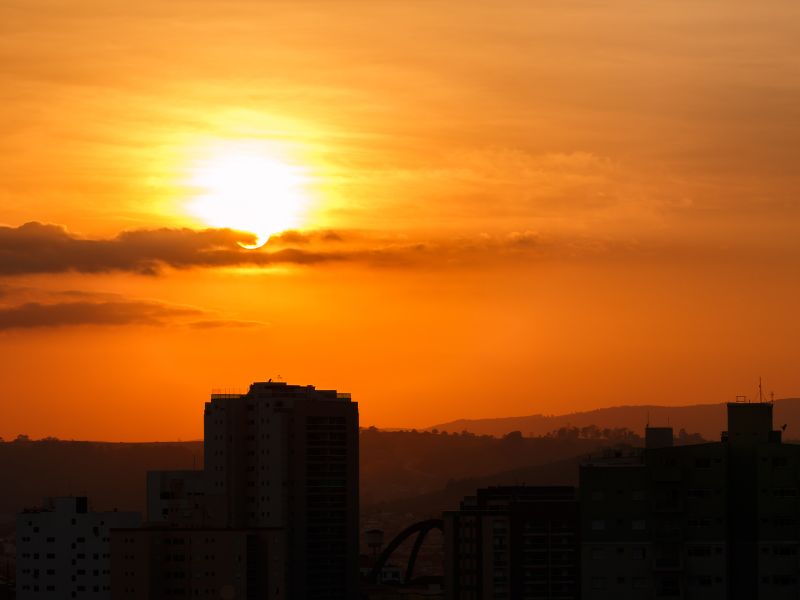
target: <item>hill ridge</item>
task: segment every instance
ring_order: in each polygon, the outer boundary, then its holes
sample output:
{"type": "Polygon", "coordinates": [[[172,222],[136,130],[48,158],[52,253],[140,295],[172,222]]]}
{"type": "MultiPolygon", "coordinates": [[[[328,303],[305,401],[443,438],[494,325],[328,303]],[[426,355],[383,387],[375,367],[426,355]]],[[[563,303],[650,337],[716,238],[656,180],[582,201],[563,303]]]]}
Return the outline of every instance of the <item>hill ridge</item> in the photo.
{"type": "MultiPolygon", "coordinates": [[[[477,434],[501,436],[511,431],[521,431],[526,435],[544,435],[560,427],[571,426],[626,427],[638,433],[643,430],[649,416],[652,425],[672,425],[676,431],[681,429],[700,434],[709,439],[716,439],[725,426],[727,402],[670,406],[655,404],[625,404],[555,415],[550,415],[539,413],[521,416],[468,419],[464,418],[433,425],[423,430],[430,431],[435,429],[452,433],[464,430],[477,434]]],[[[800,437],[800,398],[790,397],[774,400],[776,427],[783,423],[793,425],[791,433],[796,429],[800,437]]]]}

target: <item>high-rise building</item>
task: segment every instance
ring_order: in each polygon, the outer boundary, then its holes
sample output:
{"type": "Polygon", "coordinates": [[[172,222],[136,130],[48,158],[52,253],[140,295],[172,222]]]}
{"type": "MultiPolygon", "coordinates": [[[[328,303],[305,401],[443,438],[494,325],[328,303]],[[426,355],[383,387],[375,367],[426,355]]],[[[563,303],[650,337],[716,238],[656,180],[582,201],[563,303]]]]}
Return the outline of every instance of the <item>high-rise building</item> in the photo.
{"type": "Polygon", "coordinates": [[[27,510],[17,516],[16,524],[17,546],[17,597],[21,600],[69,599],[74,598],[102,600],[111,598],[110,533],[111,529],[138,527],[141,518],[138,512],[91,512],[86,497],[60,497],[46,500],[43,507],[27,510]]]}
{"type": "Polygon", "coordinates": [[[669,428],[647,429],[647,448],[636,452],[610,454],[582,465],[580,473],[583,596],[588,599],[632,599],[657,598],[710,599],[797,598],[800,593],[798,553],[800,549],[800,495],[800,445],[781,443],[781,432],[772,430],[772,403],[732,403],[728,405],[728,428],[719,442],[673,447],[669,428]]]}
{"type": "MultiPolygon", "coordinates": [[[[135,589],[135,578],[129,574],[149,564],[150,590],[167,585],[167,577],[153,561],[165,552],[153,549],[177,538],[164,532],[183,530],[186,561],[209,553],[201,547],[219,531],[240,532],[223,538],[239,549],[236,555],[256,566],[268,560],[270,582],[255,582],[247,588],[248,597],[261,598],[261,590],[269,589],[272,599],[277,591],[294,600],[348,600],[358,596],[358,409],[348,394],[270,381],[254,383],[246,394],[214,394],[205,406],[204,471],[150,472],[148,480],[149,533],[126,534],[128,549],[115,559],[115,598],[147,598],[145,591],[135,589]],[[127,571],[126,595],[116,595],[116,580],[127,571]]],[[[231,578],[220,562],[215,569],[199,569],[214,576],[171,577],[169,584],[173,590],[182,585],[185,592],[194,595],[218,585],[231,585],[231,578]],[[192,586],[204,577],[202,588],[192,586]]]]}
{"type": "Polygon", "coordinates": [[[243,528],[281,527],[287,530],[288,577],[292,598],[351,598],[358,593],[358,411],[349,394],[275,382],[253,383],[246,395],[215,395],[205,406],[205,467],[210,512],[228,527],[243,528]]]}
{"type": "Polygon", "coordinates": [[[476,496],[464,498],[458,511],[445,512],[444,519],[445,559],[445,597],[449,600],[540,600],[552,599],[575,600],[579,599],[579,524],[576,488],[563,486],[545,487],[512,486],[479,489],[476,496]]]}

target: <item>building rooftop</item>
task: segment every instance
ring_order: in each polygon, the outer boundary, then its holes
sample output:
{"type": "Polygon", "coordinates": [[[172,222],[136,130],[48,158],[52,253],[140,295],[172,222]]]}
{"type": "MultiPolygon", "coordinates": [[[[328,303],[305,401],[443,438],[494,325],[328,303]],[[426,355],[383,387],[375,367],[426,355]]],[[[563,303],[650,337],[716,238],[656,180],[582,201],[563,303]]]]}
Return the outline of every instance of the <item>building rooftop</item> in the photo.
{"type": "Polygon", "coordinates": [[[246,393],[229,389],[213,389],[211,395],[211,400],[237,399],[247,397],[292,398],[312,398],[322,400],[351,400],[351,394],[334,390],[321,390],[312,385],[295,385],[284,382],[269,380],[265,382],[253,382],[246,393]]]}

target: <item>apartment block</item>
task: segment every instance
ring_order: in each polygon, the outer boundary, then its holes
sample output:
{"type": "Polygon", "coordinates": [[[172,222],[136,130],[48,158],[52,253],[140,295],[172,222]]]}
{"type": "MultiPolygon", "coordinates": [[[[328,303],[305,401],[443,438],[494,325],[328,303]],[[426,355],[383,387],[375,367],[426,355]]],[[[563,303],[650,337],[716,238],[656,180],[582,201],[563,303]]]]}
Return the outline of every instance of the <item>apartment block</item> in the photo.
{"type": "Polygon", "coordinates": [[[540,600],[553,598],[575,600],[579,599],[579,516],[576,490],[572,487],[538,487],[512,486],[479,489],[476,496],[464,498],[458,511],[446,512],[444,516],[445,550],[445,592],[447,600],[540,600]]]}
{"type": "Polygon", "coordinates": [[[141,517],[137,512],[91,512],[87,497],[60,497],[46,500],[41,508],[29,509],[18,515],[16,521],[17,549],[17,599],[22,600],[37,600],[75,598],[101,600],[111,598],[111,582],[110,533],[112,529],[138,527],[141,517]]]}
{"type": "Polygon", "coordinates": [[[782,443],[781,432],[772,429],[772,403],[728,403],[728,430],[722,433],[720,442],[672,447],[672,432],[667,428],[648,428],[644,450],[610,452],[583,465],[580,471],[582,597],[593,600],[663,598],[710,599],[796,598],[800,596],[799,528],[800,446],[782,443]]]}

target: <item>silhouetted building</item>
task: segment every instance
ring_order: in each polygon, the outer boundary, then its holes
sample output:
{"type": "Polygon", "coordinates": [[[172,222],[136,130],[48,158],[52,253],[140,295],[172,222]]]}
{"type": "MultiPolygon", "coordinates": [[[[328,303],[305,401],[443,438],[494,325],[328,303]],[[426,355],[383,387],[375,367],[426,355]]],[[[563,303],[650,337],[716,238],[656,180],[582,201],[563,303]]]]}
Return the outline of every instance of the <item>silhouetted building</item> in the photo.
{"type": "Polygon", "coordinates": [[[464,498],[458,511],[444,513],[445,557],[445,597],[449,600],[474,600],[505,599],[509,600],[570,599],[577,600],[579,596],[579,518],[576,489],[572,487],[537,487],[515,486],[480,489],[475,497],[464,498]]]}
{"type": "Polygon", "coordinates": [[[114,560],[112,585],[115,598],[146,600],[175,597],[192,598],[249,598],[285,600],[291,598],[285,586],[284,530],[189,529],[177,528],[141,529],[115,530],[112,540],[112,553],[114,560]]]}
{"type": "Polygon", "coordinates": [[[14,581],[4,575],[0,575],[0,600],[14,600],[16,594],[15,585],[14,581]]]}
{"type": "Polygon", "coordinates": [[[365,533],[366,543],[369,550],[369,555],[374,561],[383,549],[384,543],[384,531],[381,529],[377,529],[373,528],[366,531],[365,533]]]}
{"type": "Polygon", "coordinates": [[[15,597],[16,589],[16,583],[15,579],[16,569],[16,544],[14,535],[10,535],[5,537],[0,537],[0,600],[11,600],[15,597]]]}
{"type": "Polygon", "coordinates": [[[192,527],[213,526],[215,523],[208,511],[206,499],[207,484],[205,472],[201,470],[183,470],[181,471],[153,471],[147,473],[147,521],[151,524],[159,524],[177,527],[192,527]]]}
{"type": "Polygon", "coordinates": [[[722,442],[672,447],[665,428],[647,432],[648,446],[643,450],[609,455],[582,465],[580,475],[582,546],[582,585],[584,599],[668,598],[703,599],[797,598],[800,593],[798,550],[800,543],[798,486],[800,469],[800,446],[781,443],[781,431],[772,431],[772,405],[768,403],[733,403],[728,405],[728,431],[722,434],[722,442]]]}
{"type": "MultiPolygon", "coordinates": [[[[200,548],[220,530],[232,532],[225,540],[255,571],[264,566],[267,580],[249,585],[246,598],[273,598],[280,593],[293,600],[356,598],[359,584],[358,541],[358,410],[348,394],[276,382],[252,383],[248,394],[214,394],[205,407],[204,471],[151,472],[148,477],[148,516],[152,526],[137,536],[127,534],[129,551],[123,542],[113,545],[130,558],[114,562],[115,580],[132,576],[123,574],[146,568],[152,581],[148,589],[172,589],[175,595],[198,595],[218,584],[229,586],[236,575],[244,577],[246,571],[219,562],[211,577],[201,565],[191,577],[173,577],[156,563],[161,557],[175,554],[162,549],[172,538],[168,532],[182,530],[188,546],[200,548]]],[[[115,598],[146,598],[132,591],[124,594],[115,587],[115,598]]],[[[205,550],[182,552],[187,557],[206,556],[205,550]]]]}
{"type": "Polygon", "coordinates": [[[17,548],[17,596],[20,600],[81,598],[98,600],[111,598],[110,529],[138,527],[141,515],[131,512],[91,512],[86,497],[60,497],[46,500],[42,508],[30,509],[18,514],[16,522],[17,548]]]}
{"type": "MultiPolygon", "coordinates": [[[[394,585],[401,586],[404,582],[404,575],[403,570],[400,565],[387,561],[380,570],[376,578],[375,585],[394,585]]],[[[360,572],[362,580],[367,580],[372,572],[375,562],[374,557],[362,554],[359,558],[360,572]]],[[[364,587],[362,584],[362,592],[364,587]]]]}

